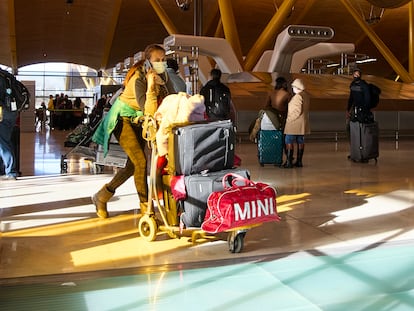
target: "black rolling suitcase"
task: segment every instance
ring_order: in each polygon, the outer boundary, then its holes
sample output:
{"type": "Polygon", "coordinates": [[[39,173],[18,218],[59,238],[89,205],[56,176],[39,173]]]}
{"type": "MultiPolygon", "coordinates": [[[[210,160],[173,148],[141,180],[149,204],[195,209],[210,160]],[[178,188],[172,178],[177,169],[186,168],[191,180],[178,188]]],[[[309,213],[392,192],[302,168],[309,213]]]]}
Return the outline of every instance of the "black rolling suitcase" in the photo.
{"type": "Polygon", "coordinates": [[[168,142],[169,154],[167,172],[172,175],[187,175],[196,174],[207,171],[217,171],[232,168],[234,164],[235,146],[235,132],[233,124],[230,120],[196,123],[184,126],[180,126],[173,128],[168,142]]]}
{"type": "Polygon", "coordinates": [[[268,164],[281,165],[283,158],[283,132],[280,130],[260,130],[257,137],[258,159],[260,165],[268,164]]]}
{"type": "Polygon", "coordinates": [[[200,227],[204,219],[207,207],[207,200],[209,195],[213,192],[223,190],[222,180],[224,175],[231,173],[237,174],[249,179],[250,179],[250,173],[247,169],[239,168],[218,171],[220,172],[211,172],[204,174],[196,174],[183,177],[186,189],[187,195],[185,200],[181,201],[183,212],[181,215],[181,220],[186,227],[200,227]]]}
{"type": "Polygon", "coordinates": [[[352,161],[359,162],[367,162],[371,159],[374,159],[376,163],[379,155],[379,131],[378,122],[375,121],[370,123],[363,123],[355,121],[356,122],[350,122],[350,143],[351,147],[350,158],[352,161]]]}

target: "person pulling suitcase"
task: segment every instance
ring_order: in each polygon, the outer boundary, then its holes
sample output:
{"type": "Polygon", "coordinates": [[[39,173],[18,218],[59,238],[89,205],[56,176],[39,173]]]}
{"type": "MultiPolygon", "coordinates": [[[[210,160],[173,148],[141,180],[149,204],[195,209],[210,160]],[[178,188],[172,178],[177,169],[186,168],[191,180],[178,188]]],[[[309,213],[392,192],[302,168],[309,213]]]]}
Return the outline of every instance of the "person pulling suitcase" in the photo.
{"type": "Polygon", "coordinates": [[[353,70],[353,79],[350,85],[350,93],[346,112],[347,120],[347,133],[350,143],[350,154],[347,158],[357,162],[367,163],[371,158],[376,160],[379,154],[378,149],[378,132],[379,134],[378,124],[374,119],[373,114],[370,109],[378,104],[378,98],[380,91],[378,87],[374,88],[364,80],[362,78],[362,73],[360,69],[357,68],[353,70]],[[379,92],[376,97],[374,92],[375,88],[379,90],[379,92]]]}

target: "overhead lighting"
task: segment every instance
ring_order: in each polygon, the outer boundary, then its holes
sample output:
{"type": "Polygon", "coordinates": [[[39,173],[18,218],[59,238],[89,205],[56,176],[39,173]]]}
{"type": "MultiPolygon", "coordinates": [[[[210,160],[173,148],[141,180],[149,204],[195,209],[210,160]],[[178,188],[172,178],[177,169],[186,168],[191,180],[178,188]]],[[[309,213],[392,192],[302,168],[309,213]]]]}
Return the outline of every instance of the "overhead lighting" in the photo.
{"type": "Polygon", "coordinates": [[[326,67],[328,68],[340,66],[340,64],[338,63],[330,63],[332,64],[327,64],[326,67]]]}
{"type": "Polygon", "coordinates": [[[375,58],[366,58],[368,59],[358,60],[355,62],[358,64],[367,63],[371,62],[375,62],[378,60],[375,58]]]}

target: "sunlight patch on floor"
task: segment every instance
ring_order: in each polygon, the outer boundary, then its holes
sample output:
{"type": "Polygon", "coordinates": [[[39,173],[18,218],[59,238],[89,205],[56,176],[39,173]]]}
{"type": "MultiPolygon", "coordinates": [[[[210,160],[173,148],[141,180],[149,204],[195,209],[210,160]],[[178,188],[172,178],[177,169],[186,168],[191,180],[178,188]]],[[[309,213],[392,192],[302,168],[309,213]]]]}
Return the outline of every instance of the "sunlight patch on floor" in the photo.
{"type": "Polygon", "coordinates": [[[366,202],[364,204],[347,209],[338,211],[331,213],[336,217],[320,226],[326,226],[353,221],[366,218],[401,212],[406,209],[412,208],[414,204],[414,192],[410,190],[401,190],[397,191],[394,191],[387,194],[375,196],[370,196],[366,198],[366,202]]]}

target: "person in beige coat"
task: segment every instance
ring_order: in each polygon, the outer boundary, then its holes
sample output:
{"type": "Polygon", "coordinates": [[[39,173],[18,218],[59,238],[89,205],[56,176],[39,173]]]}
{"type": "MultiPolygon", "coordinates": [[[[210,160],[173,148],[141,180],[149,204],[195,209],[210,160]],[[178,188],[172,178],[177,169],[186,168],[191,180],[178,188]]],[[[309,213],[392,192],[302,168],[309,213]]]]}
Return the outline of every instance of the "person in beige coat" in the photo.
{"type": "Polygon", "coordinates": [[[288,106],[288,110],[285,128],[284,130],[287,158],[286,162],[282,167],[288,168],[292,168],[293,166],[302,167],[302,159],[304,151],[304,135],[310,134],[309,111],[310,101],[309,96],[305,91],[305,87],[301,79],[295,79],[292,84],[292,88],[295,95],[290,99],[288,106]],[[297,143],[297,159],[295,164],[291,163],[293,162],[294,144],[297,143]]]}

